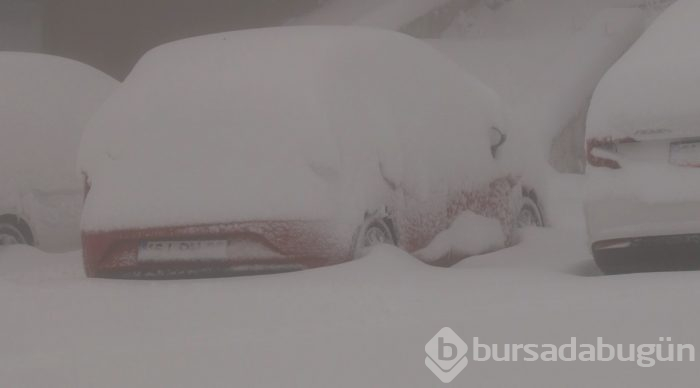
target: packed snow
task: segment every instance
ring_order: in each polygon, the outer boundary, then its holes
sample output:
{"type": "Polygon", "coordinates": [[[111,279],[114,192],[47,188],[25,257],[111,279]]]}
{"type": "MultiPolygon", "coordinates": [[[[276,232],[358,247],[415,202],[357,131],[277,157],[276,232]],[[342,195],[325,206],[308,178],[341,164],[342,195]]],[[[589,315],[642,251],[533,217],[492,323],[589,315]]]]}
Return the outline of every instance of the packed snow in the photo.
{"type": "Polygon", "coordinates": [[[568,35],[544,38],[524,36],[499,38],[495,37],[459,37],[427,40],[428,43],[453,60],[493,89],[505,102],[511,106],[521,102],[521,98],[530,91],[534,78],[545,72],[547,67],[555,61],[566,48],[572,38],[568,35]]]}
{"type": "Polygon", "coordinates": [[[501,224],[498,220],[481,216],[468,211],[458,216],[449,228],[438,234],[428,246],[414,254],[428,263],[431,258],[440,258],[452,253],[456,257],[467,257],[481,254],[501,248],[504,242],[508,238],[504,234],[501,224]]]}
{"type": "Polygon", "coordinates": [[[699,136],[698,127],[700,123],[700,114],[697,108],[697,102],[700,98],[700,52],[697,48],[697,39],[700,34],[700,26],[696,20],[700,10],[700,2],[693,0],[679,0],[658,18],[644,35],[606,75],[597,88],[588,119],[588,137],[641,138],[655,137],[678,138],[699,136]]]}
{"type": "MultiPolygon", "coordinates": [[[[453,28],[447,38],[428,42],[494,89],[504,101],[508,115],[509,138],[501,154],[502,163],[525,177],[526,182],[536,188],[547,213],[548,222],[554,225],[570,224],[569,218],[559,209],[558,198],[564,194],[557,182],[562,179],[552,166],[565,171],[581,171],[585,162],[584,148],[585,120],[589,101],[597,84],[609,67],[615,63],[642,33],[652,13],[635,8],[606,8],[597,2],[568,4],[555,4],[551,1],[535,1],[527,6],[533,8],[522,14],[512,8],[526,7],[518,2],[507,3],[496,11],[484,8],[464,31],[453,28]],[[560,17],[573,22],[559,23],[560,17]],[[505,26],[510,26],[514,29],[509,32],[505,26]],[[534,13],[539,13],[539,18],[532,17],[534,13]]],[[[582,206],[578,205],[575,209],[567,209],[569,213],[580,214],[582,206]]]]}
{"type": "Polygon", "coordinates": [[[0,52],[0,116],[2,120],[2,140],[0,144],[0,189],[22,192],[29,190],[54,191],[80,189],[83,183],[76,171],[76,157],[82,131],[91,116],[117,86],[117,82],[103,73],[86,65],[67,59],[47,55],[11,52],[0,52]]]}
{"type": "MultiPolygon", "coordinates": [[[[555,138],[575,117],[585,110],[597,84],[606,72],[642,34],[646,25],[647,14],[636,8],[602,9],[577,30],[563,27],[558,35],[539,36],[535,33],[513,36],[491,35],[435,40],[430,42],[495,90],[510,108],[513,131],[510,135],[517,138],[515,144],[528,143],[527,154],[546,157],[555,138]]],[[[519,160],[524,152],[517,152],[519,160]]],[[[584,150],[581,142],[579,154],[584,150]]]]}
{"type": "Polygon", "coordinates": [[[417,202],[429,206],[450,191],[486,186],[499,173],[490,152],[489,130],[502,126],[500,104],[494,93],[426,44],[399,33],[355,27],[288,27],[217,34],[164,45],[146,55],[110,100],[100,109],[86,132],[81,149],[80,165],[90,178],[91,190],[84,207],[83,228],[87,230],[184,225],[254,220],[347,220],[356,228],[365,212],[385,206],[390,182],[412,193],[417,202]]]}
{"type": "MultiPolygon", "coordinates": [[[[698,137],[700,120],[696,103],[700,98],[700,54],[695,37],[700,32],[695,17],[700,11],[697,1],[678,1],[661,14],[638,41],[607,73],[596,89],[588,116],[586,137],[590,139],[632,139],[640,141],[616,145],[614,152],[598,149],[594,150],[594,155],[616,160],[622,168],[618,171],[602,168],[591,168],[588,173],[587,200],[616,199],[629,199],[644,204],[673,203],[687,202],[681,213],[695,214],[697,199],[700,194],[700,173],[694,168],[681,168],[673,159],[676,155],[670,151],[672,141],[698,137]]],[[[656,225],[649,225],[630,219],[626,227],[664,234],[698,232],[698,224],[690,221],[669,228],[660,222],[656,225]]],[[[647,217],[646,224],[660,217],[647,217]]]]}
{"type": "Polygon", "coordinates": [[[53,251],[64,251],[77,249],[80,245],[79,228],[83,186],[82,179],[76,171],[77,154],[83,129],[91,116],[117,86],[117,81],[89,66],[67,59],[46,55],[12,52],[0,52],[0,128],[2,137],[0,147],[0,215],[10,214],[22,217],[32,230],[35,243],[43,249],[53,251]]]}
{"type": "MultiPolygon", "coordinates": [[[[568,343],[573,336],[592,343],[600,336],[610,343],[658,343],[659,337],[671,336],[678,343],[700,344],[700,335],[692,323],[700,319],[694,306],[700,294],[698,273],[643,274],[618,277],[599,277],[588,251],[581,218],[568,213],[555,216],[572,218],[568,227],[527,230],[521,245],[488,255],[474,257],[448,269],[432,268],[388,245],[375,248],[367,258],[334,267],[289,274],[213,280],[158,282],[107,281],[83,278],[80,254],[48,255],[23,247],[0,248],[0,304],[4,319],[0,336],[0,385],[33,388],[151,387],[238,386],[356,387],[360,386],[409,387],[437,386],[440,382],[424,365],[424,346],[442,327],[449,326],[467,341],[476,336],[486,343],[568,343]]],[[[630,362],[471,362],[453,384],[459,386],[510,387],[588,387],[592,385],[649,387],[668,386],[694,386],[698,371],[693,362],[662,363],[645,370],[630,362]]],[[[575,192],[580,180],[558,182],[561,190],[575,192]]],[[[561,202],[561,209],[580,207],[580,197],[561,202]]]]}

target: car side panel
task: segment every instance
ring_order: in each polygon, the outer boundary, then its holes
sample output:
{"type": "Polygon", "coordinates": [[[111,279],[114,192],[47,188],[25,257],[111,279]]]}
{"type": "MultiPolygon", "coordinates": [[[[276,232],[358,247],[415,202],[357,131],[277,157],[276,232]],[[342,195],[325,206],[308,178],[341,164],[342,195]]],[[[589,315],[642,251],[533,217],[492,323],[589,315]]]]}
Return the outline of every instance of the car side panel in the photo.
{"type": "MultiPolygon", "coordinates": [[[[505,239],[502,246],[509,246],[515,243],[515,226],[521,195],[519,180],[511,176],[505,176],[492,181],[484,187],[473,190],[449,193],[446,201],[436,201],[436,204],[427,205],[410,197],[402,202],[402,209],[395,218],[400,247],[410,253],[416,252],[428,246],[439,233],[449,228],[458,216],[466,211],[470,211],[478,215],[498,220],[503,228],[505,239]],[[442,202],[444,207],[438,204],[442,202]]],[[[449,258],[453,263],[464,258],[449,258]]]]}

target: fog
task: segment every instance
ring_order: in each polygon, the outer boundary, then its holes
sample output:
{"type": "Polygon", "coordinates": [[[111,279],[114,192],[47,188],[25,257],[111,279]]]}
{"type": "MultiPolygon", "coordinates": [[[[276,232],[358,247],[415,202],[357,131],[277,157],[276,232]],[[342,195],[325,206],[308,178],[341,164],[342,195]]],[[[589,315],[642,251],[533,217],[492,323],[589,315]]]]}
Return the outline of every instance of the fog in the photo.
{"type": "Polygon", "coordinates": [[[71,58],[87,63],[100,69],[119,79],[123,79],[140,56],[149,49],[164,43],[192,36],[225,31],[283,24],[289,19],[319,4],[318,0],[153,0],[146,1],[132,0],[61,0],[57,1],[41,0],[0,0],[0,49],[43,52],[71,58]]]}
{"type": "MultiPolygon", "coordinates": [[[[513,0],[441,0],[407,1],[384,0],[376,1],[310,0],[119,0],[0,0],[0,50],[10,50],[40,52],[71,58],[91,65],[122,81],[139,58],[149,49],[164,43],[188,37],[218,32],[286,24],[359,24],[397,29],[419,38],[438,38],[456,18],[469,13],[470,9],[481,3],[494,11],[513,0]]],[[[603,0],[598,2],[613,6],[665,3],[669,0],[603,0]]],[[[578,3],[572,0],[550,1],[555,8],[565,3],[578,3]]],[[[521,3],[539,3],[543,0],[520,0],[521,3]]]]}

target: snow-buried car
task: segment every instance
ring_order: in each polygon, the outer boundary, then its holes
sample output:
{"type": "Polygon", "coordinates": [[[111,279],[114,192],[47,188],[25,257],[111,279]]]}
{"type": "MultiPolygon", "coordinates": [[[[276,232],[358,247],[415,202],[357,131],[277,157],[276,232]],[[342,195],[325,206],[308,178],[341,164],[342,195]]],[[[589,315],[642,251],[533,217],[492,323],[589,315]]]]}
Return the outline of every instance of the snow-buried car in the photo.
{"type": "Polygon", "coordinates": [[[356,27],[288,27],[215,34],[167,44],[147,53],[123,84],[92,120],[81,147],[80,166],[85,175],[87,194],[82,223],[85,267],[88,276],[160,278],[214,276],[289,271],[343,262],[360,256],[377,243],[392,243],[430,263],[446,266],[465,257],[514,244],[516,224],[543,224],[536,196],[498,164],[498,148],[505,140],[499,103],[495,94],[427,44],[399,33],[356,27]]]}
{"type": "Polygon", "coordinates": [[[679,0],[669,7],[606,75],[598,86],[592,101],[587,123],[588,189],[585,212],[591,247],[598,266],[606,273],[647,272],[651,271],[700,269],[700,148],[700,51],[697,44],[700,28],[696,18],[700,15],[700,2],[693,0],[679,0]]]}
{"type": "Polygon", "coordinates": [[[21,244],[33,245],[45,251],[62,252],[78,249],[80,245],[80,214],[82,206],[82,182],[76,170],[76,162],[82,133],[90,117],[118,85],[117,81],[90,66],[68,59],[49,55],[3,51],[0,55],[0,245],[21,244]]]}

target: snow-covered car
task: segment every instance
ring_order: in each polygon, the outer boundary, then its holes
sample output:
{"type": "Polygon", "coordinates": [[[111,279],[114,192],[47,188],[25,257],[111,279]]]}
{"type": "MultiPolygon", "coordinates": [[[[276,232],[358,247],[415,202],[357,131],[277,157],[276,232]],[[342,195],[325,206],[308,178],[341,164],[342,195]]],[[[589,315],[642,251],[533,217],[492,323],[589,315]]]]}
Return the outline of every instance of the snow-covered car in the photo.
{"type": "Polygon", "coordinates": [[[501,168],[496,156],[505,139],[498,98],[491,91],[425,43],[399,33],[358,27],[288,27],[225,33],[188,39],[156,48],[142,58],[128,78],[93,118],[84,136],[79,158],[88,190],[82,221],[85,270],[88,276],[150,278],[195,277],[291,271],[343,262],[360,256],[377,243],[394,244],[428,262],[441,265],[516,243],[515,224],[544,224],[535,193],[501,168]]]}
{"type": "Polygon", "coordinates": [[[640,39],[606,75],[598,87],[593,98],[587,125],[588,192],[585,207],[586,221],[593,253],[597,264],[605,273],[694,269],[700,269],[700,148],[700,50],[696,41],[700,33],[700,2],[693,0],[679,0],[660,16],[640,39]]]}
{"type": "Polygon", "coordinates": [[[117,81],[91,67],[68,59],[45,55],[13,52],[0,52],[0,167],[0,245],[17,244],[30,244],[49,251],[65,251],[80,248],[80,212],[82,205],[82,182],[76,170],[76,164],[81,135],[87,121],[117,85],[117,81]]]}

